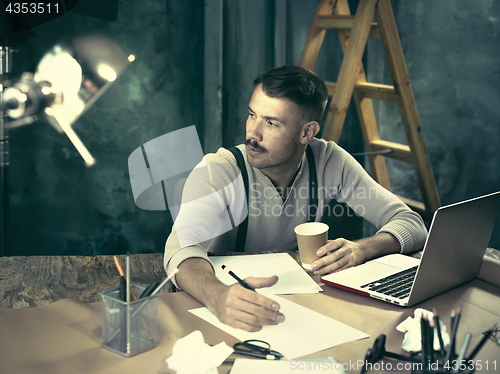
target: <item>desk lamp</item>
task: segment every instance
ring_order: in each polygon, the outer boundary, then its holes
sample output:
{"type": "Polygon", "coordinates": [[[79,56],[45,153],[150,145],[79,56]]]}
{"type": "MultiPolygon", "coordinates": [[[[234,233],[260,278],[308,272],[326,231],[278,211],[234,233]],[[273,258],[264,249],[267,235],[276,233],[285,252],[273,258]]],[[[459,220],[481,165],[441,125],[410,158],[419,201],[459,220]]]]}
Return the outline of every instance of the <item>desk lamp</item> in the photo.
{"type": "MultiPolygon", "coordinates": [[[[76,121],[106,90],[136,57],[112,39],[104,36],[91,34],[80,36],[58,43],[42,57],[35,73],[23,73],[19,80],[12,83],[7,80],[3,82],[3,78],[10,72],[10,47],[2,48],[0,56],[0,168],[1,175],[0,199],[7,200],[7,170],[9,162],[8,151],[7,130],[30,124],[42,118],[51,125],[60,133],[65,133],[83,158],[87,167],[93,166],[97,162],[71,127],[76,121]],[[6,121],[3,112],[11,119],[6,121]]],[[[5,216],[0,222],[0,241],[5,245],[7,205],[4,201],[1,205],[0,214],[5,216]]]]}

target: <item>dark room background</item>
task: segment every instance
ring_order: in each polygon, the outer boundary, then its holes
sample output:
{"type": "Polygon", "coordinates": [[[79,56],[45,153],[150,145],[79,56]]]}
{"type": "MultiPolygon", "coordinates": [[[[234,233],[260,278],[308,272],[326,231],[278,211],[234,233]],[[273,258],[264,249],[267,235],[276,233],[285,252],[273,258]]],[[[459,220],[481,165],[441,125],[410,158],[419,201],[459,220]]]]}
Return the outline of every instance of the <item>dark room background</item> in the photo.
{"type": "MultiPolygon", "coordinates": [[[[38,123],[8,132],[10,143],[8,245],[5,255],[89,255],[163,252],[164,243],[173,225],[169,211],[144,211],[135,206],[129,179],[128,157],[137,148],[152,139],[178,129],[195,125],[205,154],[223,146],[230,147],[243,141],[248,102],[253,90],[252,80],[259,74],[275,66],[297,64],[316,5],[316,1],[294,0],[115,0],[102,1],[83,0],[61,17],[33,28],[31,36],[15,45],[12,77],[18,76],[25,71],[34,71],[43,54],[63,36],[97,31],[110,36],[133,51],[137,58],[103,96],[75,123],[74,128],[99,163],[88,170],[70,141],[47,124],[38,123]],[[116,13],[116,18],[93,12],[98,7],[108,7],[116,13]]],[[[500,2],[467,0],[392,1],[393,8],[430,158],[443,205],[500,190],[499,164],[500,124],[500,2]]],[[[397,105],[374,102],[381,139],[406,143],[397,105]]],[[[336,33],[329,31],[314,70],[327,80],[335,81],[341,64],[342,54],[336,33]]],[[[417,182],[412,166],[387,159],[393,192],[420,200],[417,182]]],[[[380,40],[369,41],[364,60],[369,81],[391,84],[380,40]]],[[[350,152],[364,151],[356,111],[350,108],[340,143],[350,152]]],[[[372,228],[356,219],[342,218],[334,223],[333,233],[353,238],[373,232],[372,228]]],[[[489,246],[500,249],[500,226],[498,222],[489,246]]],[[[355,11],[357,1],[350,1],[351,11],[355,11]]]]}

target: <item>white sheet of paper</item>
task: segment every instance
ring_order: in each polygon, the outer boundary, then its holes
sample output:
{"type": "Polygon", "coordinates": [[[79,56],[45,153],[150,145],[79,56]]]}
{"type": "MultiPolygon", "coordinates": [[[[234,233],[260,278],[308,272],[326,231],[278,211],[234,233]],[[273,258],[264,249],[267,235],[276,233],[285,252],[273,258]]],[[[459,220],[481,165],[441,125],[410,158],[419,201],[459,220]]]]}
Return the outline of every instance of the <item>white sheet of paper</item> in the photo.
{"type": "Polygon", "coordinates": [[[226,271],[222,270],[221,266],[225,265],[238,276],[243,279],[249,276],[262,277],[267,277],[277,275],[279,279],[275,285],[265,289],[274,294],[318,293],[323,290],[317,284],[300,266],[288,253],[275,253],[271,254],[244,255],[230,256],[209,256],[214,266],[217,278],[226,285],[230,285],[236,283],[235,279],[230,276],[226,271]]]}
{"type": "Polygon", "coordinates": [[[281,353],[288,359],[292,359],[333,347],[340,344],[369,337],[369,335],[338,321],[295,303],[281,297],[261,292],[270,298],[278,302],[281,306],[280,310],[285,316],[285,322],[272,326],[264,326],[260,332],[249,332],[231,327],[222,323],[205,307],[190,310],[190,312],[241,340],[257,339],[266,341],[270,344],[272,349],[281,353]]]}
{"type": "Polygon", "coordinates": [[[326,374],[345,374],[342,365],[334,360],[332,357],[323,357],[318,359],[296,360],[288,361],[280,360],[281,361],[246,359],[236,359],[231,369],[231,374],[253,374],[257,373],[262,374],[285,374],[289,373],[326,374]]]}

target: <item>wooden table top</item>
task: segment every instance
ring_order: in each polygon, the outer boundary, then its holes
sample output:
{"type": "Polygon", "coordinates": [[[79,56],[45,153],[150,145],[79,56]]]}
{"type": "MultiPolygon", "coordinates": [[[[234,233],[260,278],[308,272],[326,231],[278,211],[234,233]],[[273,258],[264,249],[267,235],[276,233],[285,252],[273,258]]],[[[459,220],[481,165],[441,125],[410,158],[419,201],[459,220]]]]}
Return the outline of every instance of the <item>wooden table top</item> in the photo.
{"type": "MultiPolygon", "coordinates": [[[[46,305],[60,299],[71,299],[81,301],[86,303],[100,301],[99,291],[117,286],[119,281],[112,255],[92,256],[27,256],[0,257],[0,296],[0,307],[15,308],[26,308],[46,305]]],[[[163,253],[153,253],[151,254],[131,254],[131,281],[145,286],[156,281],[162,281],[166,276],[163,264],[163,253]]],[[[500,251],[488,248],[486,252],[487,257],[500,260],[500,251]]],[[[161,291],[168,292],[173,290],[173,285],[169,284],[161,291]]],[[[125,255],[117,256],[124,267],[125,261],[125,255]]]]}

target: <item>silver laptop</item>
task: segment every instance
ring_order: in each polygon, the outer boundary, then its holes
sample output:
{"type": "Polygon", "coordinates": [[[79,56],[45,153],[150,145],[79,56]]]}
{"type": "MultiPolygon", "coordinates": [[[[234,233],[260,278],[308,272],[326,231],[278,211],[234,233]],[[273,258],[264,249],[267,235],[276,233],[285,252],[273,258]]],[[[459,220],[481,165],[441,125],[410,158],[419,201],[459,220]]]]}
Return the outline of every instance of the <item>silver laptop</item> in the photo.
{"type": "Polygon", "coordinates": [[[500,191],[491,194],[439,208],[434,215],[421,259],[414,258],[399,254],[388,255],[349,269],[322,277],[323,283],[366,296],[403,306],[411,306],[471,280],[475,278],[482,264],[483,257],[491,236],[500,208],[500,191]]]}

